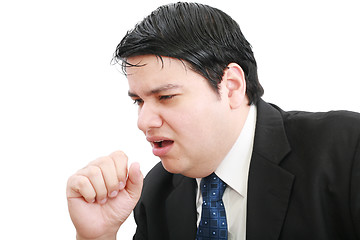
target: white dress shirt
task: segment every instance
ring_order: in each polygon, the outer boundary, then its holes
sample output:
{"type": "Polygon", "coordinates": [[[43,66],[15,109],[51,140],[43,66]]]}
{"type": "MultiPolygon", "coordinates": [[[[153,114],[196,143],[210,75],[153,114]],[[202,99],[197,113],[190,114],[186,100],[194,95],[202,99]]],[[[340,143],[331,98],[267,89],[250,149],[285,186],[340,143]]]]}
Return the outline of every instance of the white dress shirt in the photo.
{"type": "MultiPolygon", "coordinates": [[[[248,115],[243,128],[237,140],[227,155],[215,171],[216,175],[222,179],[227,185],[227,187],[223,195],[223,200],[225,208],[228,227],[228,240],[245,240],[246,236],[246,220],[247,198],[247,191],[248,175],[253,146],[257,113],[256,106],[251,105],[248,115]]],[[[199,185],[200,185],[201,178],[197,178],[197,195],[196,199],[197,213],[197,226],[199,226],[202,208],[202,198],[199,185]]]]}

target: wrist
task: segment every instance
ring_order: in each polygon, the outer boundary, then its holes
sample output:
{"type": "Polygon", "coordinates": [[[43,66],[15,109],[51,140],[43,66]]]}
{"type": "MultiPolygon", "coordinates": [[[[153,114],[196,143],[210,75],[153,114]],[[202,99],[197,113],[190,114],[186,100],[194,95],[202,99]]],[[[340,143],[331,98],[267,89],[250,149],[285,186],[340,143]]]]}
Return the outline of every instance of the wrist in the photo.
{"type": "Polygon", "coordinates": [[[82,237],[77,234],[76,236],[76,240],[116,240],[116,235],[110,236],[103,236],[95,238],[88,238],[82,237]]]}

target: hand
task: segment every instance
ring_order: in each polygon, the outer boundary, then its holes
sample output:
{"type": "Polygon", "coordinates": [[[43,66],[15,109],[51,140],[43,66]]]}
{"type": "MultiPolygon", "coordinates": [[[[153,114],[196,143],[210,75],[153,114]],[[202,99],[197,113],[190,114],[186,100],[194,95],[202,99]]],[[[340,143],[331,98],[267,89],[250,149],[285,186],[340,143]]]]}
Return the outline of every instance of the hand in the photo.
{"type": "Polygon", "coordinates": [[[76,228],[78,239],[115,239],[117,231],[133,210],[140,197],[143,183],[143,177],[138,163],[133,163],[128,170],[127,165],[127,156],[121,152],[115,152],[108,156],[100,158],[92,162],[87,166],[69,178],[67,185],[67,197],[70,216],[76,228]]]}

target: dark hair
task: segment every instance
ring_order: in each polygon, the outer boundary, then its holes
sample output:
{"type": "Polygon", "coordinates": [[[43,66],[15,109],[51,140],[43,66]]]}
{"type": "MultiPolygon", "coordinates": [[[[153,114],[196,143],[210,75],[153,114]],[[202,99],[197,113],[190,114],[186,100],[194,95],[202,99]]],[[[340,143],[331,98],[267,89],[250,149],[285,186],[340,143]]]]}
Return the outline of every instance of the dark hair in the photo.
{"type": "Polygon", "coordinates": [[[226,68],[232,62],[239,64],[242,68],[245,74],[247,89],[246,93],[249,99],[249,104],[256,103],[263,94],[264,91],[258,80],[257,67],[255,59],[250,45],[243,35],[237,23],[229,16],[225,13],[215,8],[205,5],[194,3],[188,3],[181,2],[162,6],[154,11],[142,21],[136,25],[134,29],[128,32],[118,45],[114,54],[113,60],[122,62],[123,71],[126,75],[126,67],[133,66],[127,62],[127,58],[135,56],[152,54],[151,55],[171,57],[187,62],[191,69],[205,77],[213,88],[219,93],[219,84],[226,68]]]}

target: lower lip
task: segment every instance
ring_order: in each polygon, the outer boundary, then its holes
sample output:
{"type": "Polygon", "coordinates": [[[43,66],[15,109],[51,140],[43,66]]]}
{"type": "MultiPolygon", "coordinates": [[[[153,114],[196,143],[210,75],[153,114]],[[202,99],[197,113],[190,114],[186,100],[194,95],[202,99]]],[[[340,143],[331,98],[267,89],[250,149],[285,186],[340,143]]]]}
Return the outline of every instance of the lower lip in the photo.
{"type": "Polygon", "coordinates": [[[161,157],[166,155],[171,149],[174,143],[171,144],[164,147],[155,147],[154,145],[152,152],[153,150],[153,154],[156,156],[161,157]]]}

